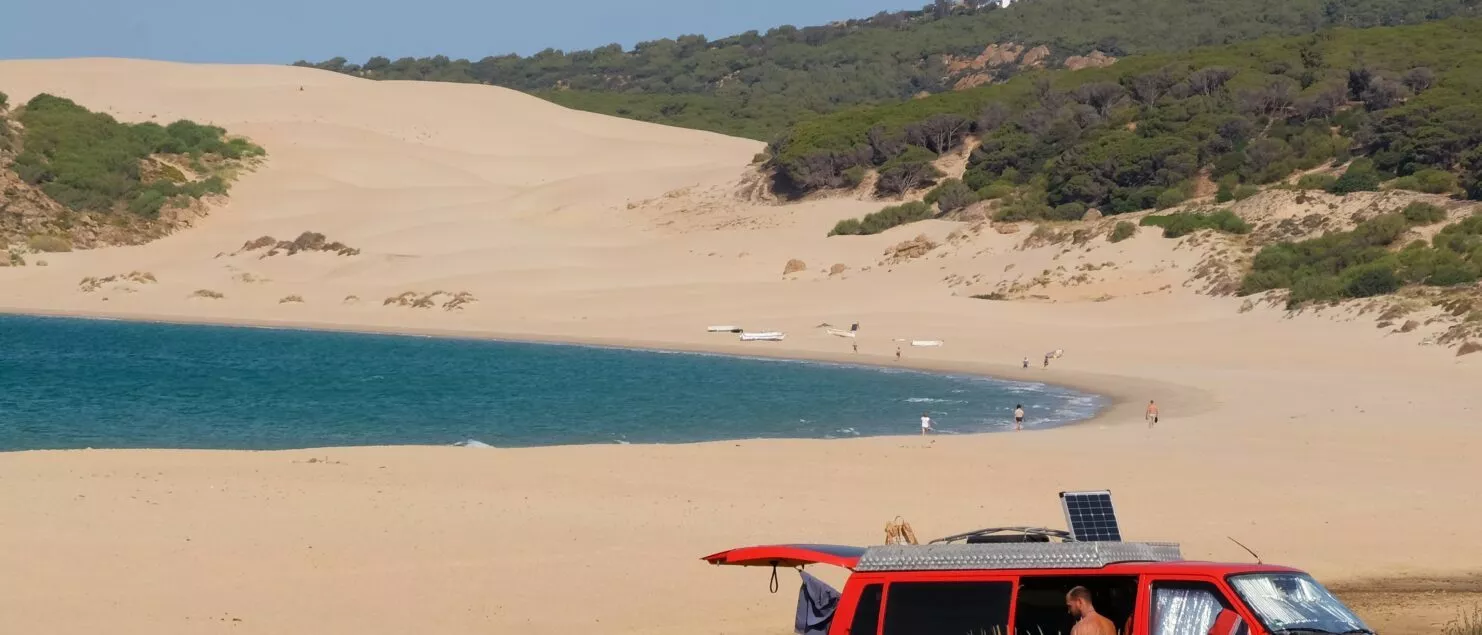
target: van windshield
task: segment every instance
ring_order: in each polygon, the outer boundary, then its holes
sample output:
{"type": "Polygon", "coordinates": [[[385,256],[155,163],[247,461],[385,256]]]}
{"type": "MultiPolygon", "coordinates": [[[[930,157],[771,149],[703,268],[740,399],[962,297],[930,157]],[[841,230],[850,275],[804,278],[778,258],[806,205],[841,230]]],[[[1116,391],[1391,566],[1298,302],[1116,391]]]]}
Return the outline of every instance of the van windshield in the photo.
{"type": "Polygon", "coordinates": [[[1232,586],[1273,635],[1288,633],[1327,633],[1340,634],[1373,632],[1339,600],[1310,576],[1292,573],[1238,575],[1230,578],[1232,586]]]}

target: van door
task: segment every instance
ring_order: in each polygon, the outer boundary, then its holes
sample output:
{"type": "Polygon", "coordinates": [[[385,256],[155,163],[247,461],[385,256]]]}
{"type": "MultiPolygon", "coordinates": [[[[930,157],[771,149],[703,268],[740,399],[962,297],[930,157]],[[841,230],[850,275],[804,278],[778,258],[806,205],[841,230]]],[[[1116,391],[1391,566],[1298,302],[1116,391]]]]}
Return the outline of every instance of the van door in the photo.
{"type": "Polygon", "coordinates": [[[1146,622],[1136,632],[1148,635],[1248,635],[1250,631],[1248,619],[1214,579],[1198,577],[1147,576],[1144,588],[1146,622]]]}

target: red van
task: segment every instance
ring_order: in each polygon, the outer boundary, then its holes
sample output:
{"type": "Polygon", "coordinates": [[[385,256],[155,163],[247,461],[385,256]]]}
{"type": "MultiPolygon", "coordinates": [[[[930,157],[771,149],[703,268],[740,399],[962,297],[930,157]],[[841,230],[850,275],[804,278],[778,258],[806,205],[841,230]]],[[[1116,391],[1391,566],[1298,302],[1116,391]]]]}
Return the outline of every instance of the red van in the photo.
{"type": "Polygon", "coordinates": [[[798,633],[839,635],[1069,635],[1077,620],[1067,609],[1067,592],[1078,586],[1089,591],[1095,612],[1109,619],[1121,635],[1222,635],[1373,634],[1367,626],[1318,582],[1302,571],[1280,566],[1185,561],[1177,544],[1077,540],[1067,531],[1019,527],[988,529],[934,541],[930,544],[859,547],[820,545],[776,545],[732,549],[703,558],[712,564],[773,567],[799,568],[820,563],[852,571],[841,594],[805,574],[796,627],[798,633]]]}

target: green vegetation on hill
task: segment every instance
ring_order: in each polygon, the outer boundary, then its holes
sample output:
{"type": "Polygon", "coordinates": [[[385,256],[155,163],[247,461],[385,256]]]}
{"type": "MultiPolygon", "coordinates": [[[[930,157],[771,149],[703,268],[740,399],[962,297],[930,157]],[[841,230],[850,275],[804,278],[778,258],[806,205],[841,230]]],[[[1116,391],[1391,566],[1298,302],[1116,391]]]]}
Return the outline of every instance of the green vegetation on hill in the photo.
{"type": "Polygon", "coordinates": [[[155,155],[181,155],[205,173],[204,161],[237,160],[262,155],[264,150],[241,139],[228,139],[223,129],[183,120],[163,126],[154,123],[122,124],[106,114],[93,112],[66,99],[44,94],[32,98],[15,116],[25,131],[20,137],[21,150],[11,167],[24,181],[40,188],[45,194],[74,212],[120,213],[125,211],[146,218],[155,218],[165,204],[226,192],[227,182],[221,175],[203,174],[200,180],[188,181],[178,168],[162,164],[153,178],[145,177],[145,162],[155,155]]]}
{"type": "Polygon", "coordinates": [[[931,218],[934,214],[934,210],[928,203],[914,201],[898,205],[887,207],[877,212],[865,215],[862,219],[846,219],[841,221],[830,231],[829,236],[840,235],[873,235],[894,227],[931,218]]]}
{"type": "Polygon", "coordinates": [[[1482,19],[1457,19],[1417,26],[1329,31],[1305,37],[1272,39],[1176,54],[1129,57],[1111,67],[1020,76],[1001,84],[880,107],[854,109],[797,124],[771,145],[772,160],[782,191],[804,192],[842,186],[849,171],[873,167],[883,171],[918,164],[979,138],[962,181],[984,198],[1005,198],[1001,218],[1059,218],[1083,205],[1111,214],[1172,205],[1187,198],[1195,180],[1205,175],[1219,183],[1222,201],[1250,195],[1254,185],[1274,183],[1297,172],[1364,156],[1331,184],[1335,193],[1379,188],[1380,182],[1398,176],[1452,174],[1475,196],[1482,196],[1482,33],[1482,19]]]}
{"type": "Polygon", "coordinates": [[[1224,233],[1239,235],[1249,233],[1251,228],[1244,220],[1229,210],[1218,210],[1210,213],[1192,212],[1177,212],[1164,215],[1150,215],[1143,218],[1140,225],[1162,228],[1164,238],[1178,238],[1205,229],[1210,229],[1224,233]]]}
{"type": "Polygon", "coordinates": [[[1478,0],[1022,0],[1003,10],[986,0],[936,1],[919,10],[881,13],[869,18],[805,27],[784,26],[712,40],[698,34],[644,42],[627,51],[617,44],[570,53],[551,49],[529,56],[493,56],[474,61],[440,56],[392,60],[378,56],[356,65],[340,57],[308,66],[370,78],[485,83],[532,92],[561,104],[585,110],[764,139],[791,123],[852,106],[903,100],[918,94],[946,92],[963,76],[982,75],[978,81],[1003,79],[1019,71],[1019,63],[950,68],[947,56],[970,61],[989,45],[1015,43],[1027,49],[1045,45],[1049,54],[1038,63],[1057,68],[1070,56],[1099,52],[1116,57],[1232,43],[1270,36],[1298,35],[1329,27],[1396,26],[1479,12],[1478,0]]]}
{"type": "Polygon", "coordinates": [[[1430,242],[1417,239],[1398,251],[1391,249],[1412,227],[1433,224],[1445,218],[1434,210],[1413,206],[1403,211],[1383,214],[1362,222],[1352,231],[1330,233],[1320,237],[1296,242],[1282,242],[1265,247],[1257,255],[1240,291],[1242,295],[1277,289],[1290,289],[1288,306],[1295,307],[1308,302],[1340,300],[1392,293],[1408,283],[1442,287],[1471,284],[1482,278],[1482,212],[1442,228],[1430,242]]]}

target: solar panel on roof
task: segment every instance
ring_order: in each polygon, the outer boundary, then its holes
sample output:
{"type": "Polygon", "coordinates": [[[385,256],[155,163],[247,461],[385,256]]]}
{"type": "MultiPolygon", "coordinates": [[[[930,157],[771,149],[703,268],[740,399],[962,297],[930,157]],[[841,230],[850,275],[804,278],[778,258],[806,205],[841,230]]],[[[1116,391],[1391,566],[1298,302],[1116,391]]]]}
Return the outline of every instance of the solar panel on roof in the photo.
{"type": "Polygon", "coordinates": [[[1100,541],[1122,541],[1121,535],[1111,500],[1110,491],[1064,492],[1060,493],[1069,531],[1074,539],[1081,542],[1100,541]]]}

